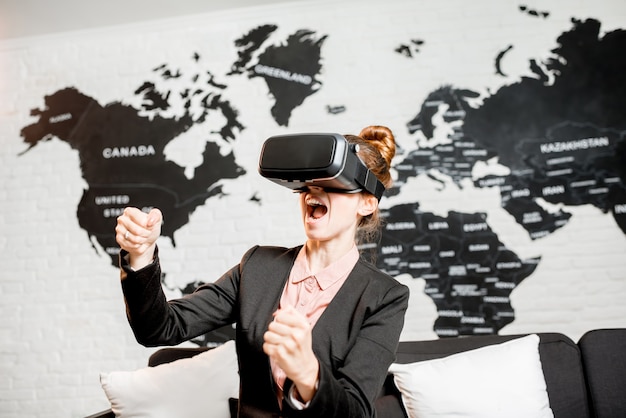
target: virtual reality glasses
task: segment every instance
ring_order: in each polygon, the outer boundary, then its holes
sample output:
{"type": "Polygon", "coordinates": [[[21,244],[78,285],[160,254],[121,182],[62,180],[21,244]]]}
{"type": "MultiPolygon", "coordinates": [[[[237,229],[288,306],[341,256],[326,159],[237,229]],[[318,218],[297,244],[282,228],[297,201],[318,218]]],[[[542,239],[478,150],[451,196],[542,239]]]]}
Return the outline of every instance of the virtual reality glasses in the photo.
{"type": "Polygon", "coordinates": [[[366,190],[380,200],[385,189],[383,185],[377,178],[365,165],[357,155],[358,145],[348,143],[345,137],[339,134],[331,133],[304,133],[274,136],[267,139],[263,145],[259,163],[259,173],[263,176],[276,183],[296,191],[304,191],[311,186],[321,187],[330,192],[355,193],[366,190]]]}

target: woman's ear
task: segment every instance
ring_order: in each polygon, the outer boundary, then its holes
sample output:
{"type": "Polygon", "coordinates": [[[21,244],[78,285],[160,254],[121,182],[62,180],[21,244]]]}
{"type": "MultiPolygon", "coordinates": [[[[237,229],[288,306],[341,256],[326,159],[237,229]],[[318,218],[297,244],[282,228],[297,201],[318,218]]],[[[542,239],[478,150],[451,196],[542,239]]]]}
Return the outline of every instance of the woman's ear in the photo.
{"type": "Polygon", "coordinates": [[[358,214],[364,217],[369,215],[373,213],[378,207],[378,199],[374,195],[368,194],[362,194],[361,204],[359,206],[358,210],[358,214]]]}

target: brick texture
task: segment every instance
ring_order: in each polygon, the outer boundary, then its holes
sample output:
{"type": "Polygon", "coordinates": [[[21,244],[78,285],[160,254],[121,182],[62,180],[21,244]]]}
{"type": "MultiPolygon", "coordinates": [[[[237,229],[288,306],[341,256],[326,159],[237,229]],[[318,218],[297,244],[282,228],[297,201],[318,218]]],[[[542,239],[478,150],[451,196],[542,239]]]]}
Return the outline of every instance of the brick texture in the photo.
{"type": "MultiPolygon", "coordinates": [[[[176,233],[176,247],[166,238],[159,242],[170,288],[195,280],[213,280],[234,264],[248,247],[255,244],[299,245],[303,238],[295,196],[257,176],[256,167],[260,144],[264,138],[281,132],[326,130],[352,134],[369,124],[385,124],[393,129],[401,146],[412,147],[405,128],[429,92],[445,83],[485,92],[529,75],[528,60],[547,58],[559,34],[570,28],[570,18],[598,18],[606,31],[626,26],[626,3],[610,0],[558,0],[525,2],[528,6],[550,11],[548,19],[522,14],[518,2],[497,0],[428,2],[424,1],[343,1],[319,0],[233,10],[162,21],[0,42],[0,265],[0,417],[82,417],[109,407],[97,377],[100,371],[129,370],[144,366],[152,350],[137,345],[126,322],[117,271],[76,222],[76,208],[85,187],[76,152],[55,137],[25,153],[19,130],[34,121],[28,111],[43,106],[43,97],[69,85],[105,104],[130,99],[138,85],[153,76],[152,69],[164,63],[184,69],[193,65],[192,54],[199,53],[218,81],[230,84],[224,94],[235,104],[246,127],[232,147],[248,174],[238,181],[224,181],[225,198],[210,199],[192,215],[189,224],[176,233]],[[302,28],[329,35],[323,46],[323,87],[294,111],[288,127],[279,127],[270,117],[271,100],[262,81],[224,78],[236,56],[232,41],[254,27],[266,23],[278,24],[277,41],[302,28]],[[494,56],[508,44],[516,45],[505,62],[507,79],[495,76],[493,68],[494,56]],[[413,38],[425,40],[412,59],[390,51],[413,38]],[[326,113],[326,105],[344,105],[348,111],[337,116],[326,113]],[[256,193],[262,204],[249,200],[256,193]]],[[[626,326],[626,238],[609,216],[591,207],[567,208],[574,214],[568,226],[534,243],[500,206],[498,193],[495,189],[457,190],[450,184],[447,193],[437,193],[433,182],[419,178],[406,189],[423,196],[421,209],[445,216],[449,209],[486,212],[491,229],[522,258],[543,256],[538,269],[511,294],[516,319],[502,333],[556,331],[577,339],[588,329],[626,326]]],[[[436,338],[431,328],[436,315],[433,303],[423,292],[424,280],[399,276],[413,291],[403,340],[436,338]]],[[[175,156],[191,166],[197,163],[197,146],[192,137],[177,145],[175,156]]]]}

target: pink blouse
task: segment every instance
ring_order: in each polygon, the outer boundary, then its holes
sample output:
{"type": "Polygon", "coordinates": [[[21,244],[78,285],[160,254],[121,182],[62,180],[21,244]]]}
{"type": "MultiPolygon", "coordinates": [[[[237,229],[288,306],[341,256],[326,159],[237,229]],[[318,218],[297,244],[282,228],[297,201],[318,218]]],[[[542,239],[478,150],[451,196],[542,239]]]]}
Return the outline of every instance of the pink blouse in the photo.
{"type": "MultiPolygon", "coordinates": [[[[338,260],[315,274],[310,271],[306,255],[306,246],[303,246],[298,254],[285,287],[279,304],[279,308],[291,305],[307,317],[310,325],[314,327],[317,321],[343,284],[359,259],[359,253],[355,244],[351,250],[338,260]]],[[[285,372],[271,361],[272,373],[279,390],[279,399],[282,399],[282,390],[286,377],[285,372]]]]}

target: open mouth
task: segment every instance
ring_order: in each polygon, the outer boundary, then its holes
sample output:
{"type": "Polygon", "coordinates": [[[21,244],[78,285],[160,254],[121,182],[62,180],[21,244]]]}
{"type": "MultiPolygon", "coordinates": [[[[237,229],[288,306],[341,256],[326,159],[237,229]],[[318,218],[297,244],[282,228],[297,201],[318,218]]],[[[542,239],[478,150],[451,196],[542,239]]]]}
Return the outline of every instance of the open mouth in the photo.
{"type": "Polygon", "coordinates": [[[309,197],[306,201],[307,209],[307,214],[308,218],[315,220],[322,218],[328,211],[327,206],[322,203],[313,197],[309,197]]]}

